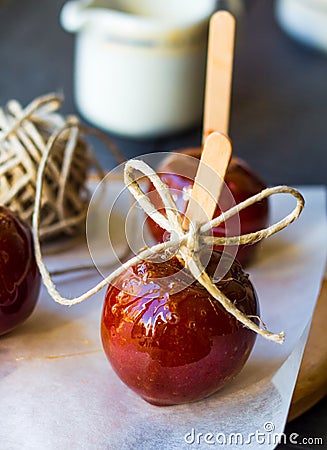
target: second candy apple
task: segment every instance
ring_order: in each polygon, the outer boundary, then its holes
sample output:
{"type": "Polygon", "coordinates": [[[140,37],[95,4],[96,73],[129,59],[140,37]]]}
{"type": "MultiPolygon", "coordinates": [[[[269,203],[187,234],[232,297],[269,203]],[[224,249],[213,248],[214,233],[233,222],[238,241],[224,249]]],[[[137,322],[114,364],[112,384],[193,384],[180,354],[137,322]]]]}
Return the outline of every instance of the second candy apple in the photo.
{"type": "MultiPolygon", "coordinates": [[[[201,148],[188,148],[175,153],[164,160],[158,168],[158,173],[160,177],[170,188],[180,213],[185,213],[189,195],[196,173],[201,152],[201,148]]],[[[216,217],[233,206],[260,192],[267,187],[264,183],[242,159],[233,156],[228,167],[222,192],[215,213],[216,217]]],[[[264,199],[247,208],[240,212],[239,217],[235,216],[213,229],[214,236],[231,236],[250,233],[264,228],[268,225],[269,211],[268,199],[264,199]]],[[[253,259],[257,245],[242,245],[237,248],[224,248],[237,258],[242,265],[247,265],[253,259]]],[[[166,232],[150,218],[148,218],[149,229],[156,240],[161,242],[169,238],[166,232]]],[[[157,192],[151,185],[148,194],[152,202],[157,209],[163,212],[163,205],[157,192]]],[[[222,247],[216,246],[216,250],[223,251],[222,247]]]]}

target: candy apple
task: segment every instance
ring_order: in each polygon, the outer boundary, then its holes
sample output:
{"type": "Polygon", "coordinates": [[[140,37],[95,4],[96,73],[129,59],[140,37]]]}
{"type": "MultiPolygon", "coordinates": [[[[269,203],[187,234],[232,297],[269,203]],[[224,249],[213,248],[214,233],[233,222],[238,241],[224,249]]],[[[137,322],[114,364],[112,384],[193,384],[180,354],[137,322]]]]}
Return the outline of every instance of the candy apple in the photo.
{"type": "Polygon", "coordinates": [[[40,276],[34,256],[34,252],[32,234],[30,228],[22,221],[15,216],[15,214],[5,207],[0,206],[0,335],[10,331],[27,319],[34,309],[38,298],[40,287],[40,276]]]}
{"type": "MultiPolygon", "coordinates": [[[[256,334],[241,324],[230,314],[195,280],[175,256],[168,261],[157,263],[146,261],[141,262],[128,269],[107,289],[101,324],[101,333],[104,350],[112,366],[122,381],[148,402],[158,405],[167,405],[187,403],[205,398],[221,388],[239,372],[245,363],[255,342],[256,334]]],[[[227,264],[227,272],[216,285],[245,315],[258,316],[258,305],[255,291],[248,277],[243,271],[239,263],[224,255],[224,264],[227,264]]],[[[213,252],[209,260],[207,271],[211,277],[222,257],[220,252],[213,252]]]]}
{"type": "MultiPolygon", "coordinates": [[[[182,214],[186,211],[188,195],[192,187],[201,153],[201,148],[189,148],[173,154],[164,160],[158,168],[158,173],[163,181],[170,187],[178,208],[182,214]],[[187,159],[184,155],[190,156],[187,159]]],[[[263,190],[266,186],[243,160],[233,157],[228,167],[224,185],[215,214],[216,217],[226,210],[263,190]]],[[[240,212],[239,217],[235,216],[219,226],[213,229],[213,235],[218,236],[231,236],[250,233],[265,228],[268,224],[269,209],[268,200],[264,200],[256,203],[240,212]]],[[[231,251],[244,266],[252,260],[258,244],[240,246],[238,249],[226,247],[225,251],[231,251]]],[[[148,218],[149,229],[154,238],[161,243],[169,237],[163,229],[150,218],[148,218]]],[[[163,211],[163,205],[157,192],[150,186],[148,195],[158,210],[163,211]]],[[[222,246],[215,249],[222,251],[222,246]]]]}

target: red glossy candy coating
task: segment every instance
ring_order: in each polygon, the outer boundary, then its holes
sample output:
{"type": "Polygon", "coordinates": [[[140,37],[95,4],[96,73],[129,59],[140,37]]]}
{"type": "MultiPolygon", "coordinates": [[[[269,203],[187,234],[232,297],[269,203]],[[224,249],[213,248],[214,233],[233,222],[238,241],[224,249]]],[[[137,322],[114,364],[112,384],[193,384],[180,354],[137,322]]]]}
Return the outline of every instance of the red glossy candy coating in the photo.
{"type": "MultiPolygon", "coordinates": [[[[175,256],[170,260],[161,264],[142,262],[129,269],[107,289],[101,324],[101,333],[104,350],[112,366],[122,381],[148,402],[159,405],[179,404],[198,400],[204,398],[217,391],[239,372],[247,360],[255,341],[255,333],[246,328],[232,316],[186,271],[181,272],[182,266],[175,256]],[[176,285],[180,291],[176,293],[176,285]]],[[[223,293],[243,312],[248,315],[258,315],[258,305],[254,288],[238,262],[228,259],[227,263],[232,265],[222,280],[216,283],[223,293]]],[[[207,267],[208,273],[212,275],[221,257],[220,253],[214,252],[207,267]]]]}
{"type": "Polygon", "coordinates": [[[38,298],[40,287],[40,276],[35,259],[34,254],[32,235],[31,231],[27,225],[16,217],[10,210],[4,207],[0,207],[0,335],[10,331],[28,318],[34,309],[38,298]]]}

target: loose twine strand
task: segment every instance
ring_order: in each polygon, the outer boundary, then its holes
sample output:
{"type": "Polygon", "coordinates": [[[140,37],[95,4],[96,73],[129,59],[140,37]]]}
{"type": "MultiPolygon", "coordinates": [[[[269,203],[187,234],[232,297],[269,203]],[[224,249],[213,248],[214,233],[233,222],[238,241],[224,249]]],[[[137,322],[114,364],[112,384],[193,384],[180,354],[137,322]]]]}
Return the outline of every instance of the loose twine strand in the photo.
{"type": "Polygon", "coordinates": [[[284,332],[275,334],[259,326],[237,308],[217,287],[206,272],[200,261],[199,250],[202,246],[244,244],[257,242],[283,229],[298,218],[304,206],[304,200],[302,196],[297,190],[287,186],[279,186],[265,189],[259,193],[236,205],[216,218],[201,226],[195,223],[190,224],[189,230],[185,231],[182,226],[182,218],[170,193],[169,188],[159,177],[155,171],[143,161],[134,159],[126,162],[124,170],[124,182],[128,189],[145,212],[161,227],[170,233],[171,237],[169,241],[155,245],[142,251],[124,263],[90,290],[75,298],[64,298],[57,289],[47,269],[42,257],[39,235],[40,206],[41,202],[44,171],[52,148],[48,146],[41,161],[38,172],[34,212],[33,217],[33,234],[35,245],[35,256],[44,283],[53,300],[63,305],[70,306],[80,303],[94,295],[132,266],[156,254],[166,251],[177,251],[176,256],[181,259],[194,277],[226,310],[245,326],[260,335],[269,340],[282,344],[285,337],[284,332]],[[249,206],[275,194],[290,194],[296,199],[297,203],[293,211],[280,221],[266,228],[253,233],[231,237],[222,237],[206,236],[207,232],[249,206]],[[136,172],[140,172],[151,181],[160,196],[165,208],[165,215],[158,211],[141,188],[137,180],[136,172]]]}

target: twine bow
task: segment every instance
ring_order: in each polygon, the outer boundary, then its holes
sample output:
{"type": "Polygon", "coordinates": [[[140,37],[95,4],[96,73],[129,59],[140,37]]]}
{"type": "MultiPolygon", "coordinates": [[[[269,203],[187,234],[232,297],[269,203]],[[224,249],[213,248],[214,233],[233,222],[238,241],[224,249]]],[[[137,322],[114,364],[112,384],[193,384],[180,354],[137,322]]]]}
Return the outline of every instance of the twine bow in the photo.
{"type": "Polygon", "coordinates": [[[249,317],[242,313],[217,287],[206,272],[200,261],[198,250],[204,246],[212,248],[213,245],[219,245],[230,246],[257,242],[283,229],[298,218],[304,206],[304,200],[302,196],[297,190],[287,186],[280,186],[268,188],[238,204],[202,226],[192,223],[187,231],[183,229],[182,218],[172,197],[168,186],[162,181],[154,170],[144,162],[139,160],[131,160],[126,162],[124,170],[124,183],[144,211],[161,227],[170,233],[170,240],[145,249],[124,263],[103,280],[90,290],[76,298],[69,299],[62,297],[56,288],[42,258],[39,237],[39,223],[40,201],[42,194],[42,174],[48,157],[46,153],[40,165],[36,195],[33,222],[33,232],[36,258],[43,281],[51,297],[60,304],[70,306],[81,302],[92,296],[135,264],[161,252],[172,251],[180,258],[196,280],[232,315],[245,326],[267,339],[281,344],[284,340],[284,332],[275,334],[259,326],[249,317]],[[256,232],[234,237],[218,237],[207,235],[208,231],[220,224],[249,206],[274,194],[290,194],[298,201],[292,212],[276,223],[266,228],[256,232]],[[158,211],[141,188],[137,180],[136,174],[137,170],[150,180],[160,196],[165,208],[165,215],[158,211]]]}

